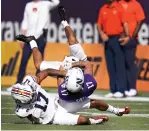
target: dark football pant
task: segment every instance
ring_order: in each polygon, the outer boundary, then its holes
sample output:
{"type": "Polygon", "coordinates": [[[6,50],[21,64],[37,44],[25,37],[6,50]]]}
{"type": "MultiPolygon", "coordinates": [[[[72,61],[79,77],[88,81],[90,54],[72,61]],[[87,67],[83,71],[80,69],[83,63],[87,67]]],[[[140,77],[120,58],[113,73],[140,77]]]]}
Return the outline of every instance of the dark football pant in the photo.
{"type": "MultiPolygon", "coordinates": [[[[21,83],[22,82],[25,75],[26,67],[29,59],[32,53],[32,49],[31,49],[30,45],[25,43],[24,46],[22,54],[22,55],[19,71],[17,77],[17,82],[15,83],[21,83]]],[[[42,56],[44,55],[44,51],[46,43],[46,40],[44,36],[43,35],[37,39],[37,43],[39,51],[41,52],[42,56]]],[[[37,72],[39,72],[38,69],[37,72]]]]}
{"type": "Polygon", "coordinates": [[[136,50],[137,40],[135,39],[131,39],[127,45],[123,47],[123,49],[125,57],[125,63],[127,78],[127,90],[129,91],[131,89],[136,89],[137,72],[137,67],[135,63],[136,54],[136,50]]]}
{"type": "Polygon", "coordinates": [[[124,51],[123,53],[122,47],[119,42],[119,36],[109,36],[109,40],[105,43],[105,55],[107,66],[109,76],[110,80],[110,89],[112,93],[119,92],[124,93],[124,92],[126,89],[126,77],[125,62],[124,51]]]}

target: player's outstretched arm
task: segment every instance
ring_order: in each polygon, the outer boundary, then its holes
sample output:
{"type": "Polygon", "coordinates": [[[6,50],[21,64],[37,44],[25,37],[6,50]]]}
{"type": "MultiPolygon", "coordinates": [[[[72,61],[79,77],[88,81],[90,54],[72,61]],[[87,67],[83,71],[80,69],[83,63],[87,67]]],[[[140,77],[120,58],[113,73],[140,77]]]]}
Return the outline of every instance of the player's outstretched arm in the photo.
{"type": "Polygon", "coordinates": [[[36,75],[37,79],[37,83],[41,83],[43,79],[44,80],[47,76],[54,76],[61,77],[65,77],[66,75],[66,71],[61,71],[53,69],[47,69],[45,70],[40,72],[36,75]]]}
{"type": "MultiPolygon", "coordinates": [[[[64,77],[58,76],[57,78],[57,82],[58,88],[60,84],[64,81],[64,77]]],[[[63,67],[61,66],[60,65],[59,71],[63,71],[63,67]]]]}
{"type": "Polygon", "coordinates": [[[84,68],[84,74],[88,74],[93,75],[93,66],[90,62],[86,61],[78,61],[80,62],[76,62],[72,63],[72,67],[77,67],[84,68]]]}

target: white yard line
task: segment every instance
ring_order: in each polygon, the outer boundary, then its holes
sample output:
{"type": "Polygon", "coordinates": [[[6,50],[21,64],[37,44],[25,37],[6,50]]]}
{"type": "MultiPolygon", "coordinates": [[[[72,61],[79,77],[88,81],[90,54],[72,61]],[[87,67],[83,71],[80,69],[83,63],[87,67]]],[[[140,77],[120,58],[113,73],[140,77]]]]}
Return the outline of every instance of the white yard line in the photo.
{"type": "Polygon", "coordinates": [[[98,94],[95,94],[91,95],[91,98],[105,100],[118,101],[134,101],[138,102],[136,101],[143,102],[149,102],[149,97],[136,97],[138,96],[134,97],[130,97],[120,98],[105,98],[104,96],[96,95],[98,94]]]}
{"type": "MultiPolygon", "coordinates": [[[[99,115],[105,115],[113,117],[119,117],[115,115],[116,114],[104,113],[98,113],[84,112],[78,112],[79,114],[90,115],[96,116],[99,115]]],[[[149,118],[149,114],[127,114],[123,115],[123,117],[144,117],[149,118]]]]}
{"type": "Polygon", "coordinates": [[[0,109],[5,110],[13,110],[11,109],[15,110],[15,108],[7,108],[9,107],[5,108],[5,107],[0,109]]]}
{"type": "MultiPolygon", "coordinates": [[[[118,98],[106,98],[103,96],[96,94],[94,94],[90,96],[90,98],[95,99],[105,100],[118,101],[134,101],[145,102],[149,102],[149,97],[132,97],[118,98]]],[[[1,91],[1,95],[5,95],[9,96],[12,94],[10,92],[6,91],[1,91]]],[[[54,97],[57,96],[57,93],[49,93],[50,95],[54,97]]]]}
{"type": "MultiPolygon", "coordinates": [[[[4,105],[15,105],[14,101],[13,103],[11,103],[7,102],[9,103],[4,103],[4,105]]],[[[2,103],[1,104],[2,106],[2,103]]]]}
{"type": "MultiPolygon", "coordinates": [[[[128,101],[128,103],[124,102],[120,102],[122,103],[116,101],[114,102],[112,101],[111,103],[115,105],[135,105],[136,106],[145,105],[149,102],[143,102],[143,101],[139,103],[134,102],[136,101],[130,101],[132,102],[128,101]]],[[[149,104],[148,105],[149,107],[149,104]]]]}
{"type": "MultiPolygon", "coordinates": [[[[134,109],[130,111],[135,112],[139,112],[142,111],[140,112],[146,111],[144,112],[149,112],[149,109],[134,109]]],[[[0,109],[5,110],[15,110],[15,108],[10,108],[6,107],[5,109],[5,107],[0,109]]],[[[97,110],[94,112],[99,112],[97,110]]],[[[103,114],[104,114],[104,113],[103,112],[103,114]]]]}
{"type": "Polygon", "coordinates": [[[2,115],[9,116],[13,116],[17,114],[0,114],[2,115]]]}
{"type": "MultiPolygon", "coordinates": [[[[19,125],[22,124],[31,124],[29,123],[19,123],[7,122],[3,122],[0,124],[5,124],[3,125],[8,124],[16,124],[14,125],[19,124],[19,125]]],[[[21,131],[28,131],[26,130],[18,130],[21,131]]],[[[17,131],[15,130],[9,130],[10,131],[17,131]]],[[[5,130],[3,130],[1,131],[5,131],[5,130]]],[[[39,131],[43,131],[41,130],[40,130],[39,131]]],[[[37,131],[39,130],[35,130],[37,131]]],[[[7,130],[6,131],[9,131],[7,130]]]]}
{"type": "MultiPolygon", "coordinates": [[[[149,112],[149,109],[134,109],[132,110],[130,111],[132,112],[149,112]]],[[[5,110],[15,110],[15,108],[10,108],[6,107],[5,109],[5,107],[0,109],[5,110]]],[[[95,113],[99,111],[97,110],[94,111],[95,113]]],[[[104,112],[103,114],[105,114],[104,112]]],[[[92,109],[92,111],[93,111],[93,110],[92,109]]]]}
{"type": "MultiPolygon", "coordinates": [[[[98,113],[84,112],[78,112],[78,114],[90,115],[94,116],[101,115],[105,115],[113,117],[119,117],[115,115],[116,114],[104,113],[98,113]]],[[[122,117],[144,117],[149,118],[149,114],[126,114],[122,117]]],[[[2,114],[0,115],[13,116],[17,114],[15,114],[2,114]]]]}
{"type": "MultiPolygon", "coordinates": [[[[135,106],[146,105],[147,102],[143,103],[145,102],[139,103],[122,103],[112,102],[111,105],[118,105],[116,106],[127,105],[125,106],[129,105],[128,106],[130,105],[133,106],[131,105],[135,106]]],[[[15,105],[15,103],[13,102],[9,103],[11,102],[5,102],[7,103],[1,103],[1,106],[3,104],[4,106],[2,107],[5,107],[5,105],[15,105]]],[[[141,108],[140,110],[142,110],[141,108]]],[[[109,104],[110,104],[110,103],[109,102],[109,104]]],[[[149,104],[148,105],[149,107],[149,104]]],[[[149,110],[149,109],[148,108],[148,110],[149,110]]]]}
{"type": "Polygon", "coordinates": [[[11,94],[11,92],[5,91],[1,91],[1,95],[5,95],[10,96],[11,94]]]}
{"type": "Polygon", "coordinates": [[[141,111],[139,112],[148,111],[149,113],[149,109],[131,109],[131,111],[136,111],[134,112],[141,111]]]}
{"type": "MultiPolygon", "coordinates": [[[[148,111],[149,113],[149,109],[132,109],[131,111],[137,112],[138,111],[148,111]]],[[[10,108],[6,107],[5,109],[5,107],[0,109],[5,110],[14,110],[16,108],[10,108]]],[[[97,112],[99,111],[94,111],[97,112]]]]}

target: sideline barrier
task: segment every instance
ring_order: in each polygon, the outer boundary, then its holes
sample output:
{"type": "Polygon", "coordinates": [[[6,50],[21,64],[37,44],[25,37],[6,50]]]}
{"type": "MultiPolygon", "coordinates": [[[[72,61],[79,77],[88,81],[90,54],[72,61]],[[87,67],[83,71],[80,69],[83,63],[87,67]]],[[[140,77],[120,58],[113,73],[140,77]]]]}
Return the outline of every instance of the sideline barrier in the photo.
{"type": "MultiPolygon", "coordinates": [[[[1,82],[2,86],[10,86],[15,83],[20,63],[22,51],[20,48],[19,43],[15,42],[2,42],[1,48],[2,52],[1,72],[2,72],[1,82]]],[[[92,63],[94,68],[94,74],[95,78],[97,81],[98,85],[98,89],[109,89],[109,79],[107,71],[106,64],[104,56],[104,47],[100,44],[81,44],[84,49],[86,54],[87,54],[88,58],[92,63]]],[[[138,68],[138,72],[137,89],[140,91],[149,91],[149,46],[144,46],[138,45],[136,54],[137,58],[136,63],[138,68]]],[[[45,53],[45,58],[43,59],[50,61],[62,61],[64,57],[64,56],[69,55],[69,48],[68,44],[50,43],[46,46],[45,53]]],[[[56,79],[54,78],[48,77],[42,82],[42,86],[47,87],[56,87],[56,79]]],[[[26,69],[27,74],[35,74],[35,68],[33,62],[33,58],[32,55],[28,63],[27,70],[26,69]]]]}

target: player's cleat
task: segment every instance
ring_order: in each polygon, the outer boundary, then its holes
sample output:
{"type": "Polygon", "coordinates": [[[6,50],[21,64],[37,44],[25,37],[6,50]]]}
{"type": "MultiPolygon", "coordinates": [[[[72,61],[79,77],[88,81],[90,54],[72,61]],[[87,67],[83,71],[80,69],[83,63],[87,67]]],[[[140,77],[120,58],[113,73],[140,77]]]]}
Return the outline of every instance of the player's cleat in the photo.
{"type": "Polygon", "coordinates": [[[125,107],[124,110],[124,111],[118,113],[117,116],[123,116],[123,114],[129,114],[131,110],[129,107],[125,107]]]}
{"type": "Polygon", "coordinates": [[[21,35],[17,35],[15,38],[15,39],[23,42],[28,43],[33,40],[35,40],[37,39],[33,36],[29,36],[21,35]]]}
{"type": "Polygon", "coordinates": [[[133,89],[129,89],[131,90],[126,94],[126,96],[131,97],[133,97],[137,95],[137,90],[133,89]]]}
{"type": "Polygon", "coordinates": [[[113,97],[116,98],[123,98],[124,96],[124,94],[120,92],[117,92],[113,94],[113,97]]]}
{"type": "Polygon", "coordinates": [[[129,96],[129,91],[125,91],[124,93],[126,97],[129,96]]]}
{"type": "Polygon", "coordinates": [[[64,7],[63,6],[59,6],[58,9],[59,14],[61,21],[66,20],[66,12],[64,7]]]}
{"type": "Polygon", "coordinates": [[[90,117],[93,119],[97,121],[96,125],[97,124],[101,124],[107,122],[109,120],[108,116],[102,115],[98,116],[96,116],[90,117]]]}
{"type": "Polygon", "coordinates": [[[106,94],[104,97],[108,98],[112,98],[114,94],[110,92],[111,93],[106,94]]]}

